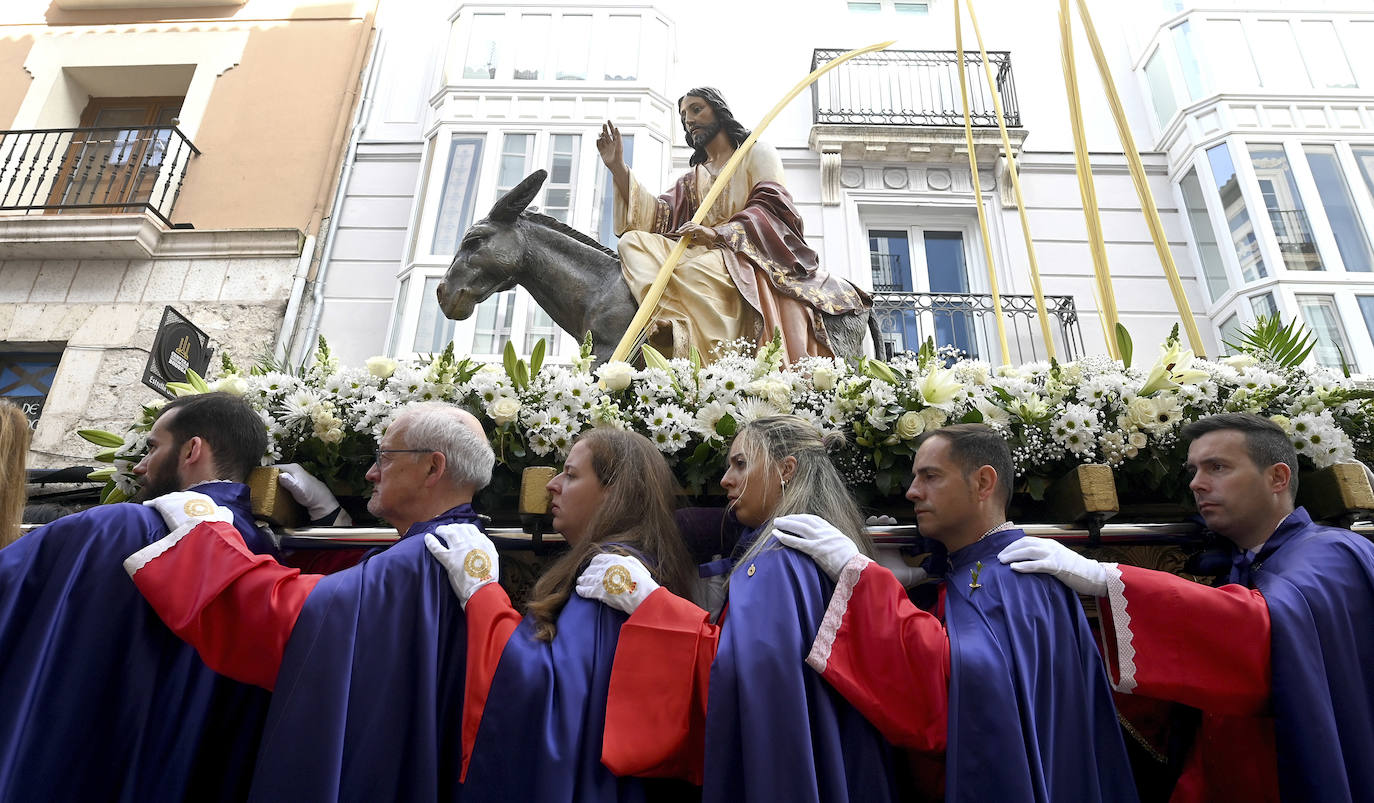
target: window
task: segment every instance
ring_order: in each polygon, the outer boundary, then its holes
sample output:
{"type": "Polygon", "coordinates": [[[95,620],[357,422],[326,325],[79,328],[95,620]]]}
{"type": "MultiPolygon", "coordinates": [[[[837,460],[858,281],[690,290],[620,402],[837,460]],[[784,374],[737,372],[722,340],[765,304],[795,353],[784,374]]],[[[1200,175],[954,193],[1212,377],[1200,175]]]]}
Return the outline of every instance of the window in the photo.
{"type": "Polygon", "coordinates": [[[570,223],[569,219],[572,206],[578,148],[581,135],[573,134],[555,134],[550,137],[549,177],[546,184],[544,213],[566,224],[570,223]]]}
{"type": "Polygon", "coordinates": [[[468,47],[462,77],[466,79],[494,79],[497,71],[499,30],[504,15],[494,14],[477,14],[473,16],[469,31],[468,47]]]}
{"type": "Polygon", "coordinates": [[[1264,263],[1240,187],[1239,181],[1227,145],[1222,143],[1207,150],[1208,159],[1219,194],[1244,281],[1251,282],[1269,275],[1264,263]]]}
{"type": "Polygon", "coordinates": [[[570,15],[566,14],[561,17],[559,28],[559,48],[558,65],[555,77],[559,80],[585,80],[587,76],[592,17],[588,15],[570,15]]]}
{"type": "Polygon", "coordinates": [[[472,350],[472,354],[498,355],[503,352],[511,334],[516,296],[516,290],[508,290],[495,295],[478,305],[475,314],[475,331],[472,350]]]}
{"type": "Polygon", "coordinates": [[[1255,34],[1257,51],[1264,55],[1259,61],[1262,86],[1266,88],[1310,88],[1311,84],[1290,23],[1286,20],[1259,20],[1254,23],[1253,30],[1255,34]]]}
{"type": "Polygon", "coordinates": [[[1195,169],[1190,169],[1180,183],[1189,223],[1198,252],[1205,283],[1211,300],[1215,301],[1230,289],[1230,282],[1225,269],[1220,250],[1195,169]]]}
{"type": "Polygon", "coordinates": [[[434,276],[425,278],[421,298],[420,307],[412,350],[419,353],[441,353],[453,337],[455,322],[446,317],[437,302],[437,289],[442,277],[434,276]]]}
{"type": "Polygon", "coordinates": [[[396,299],[391,328],[388,336],[389,352],[394,357],[399,351],[398,339],[400,334],[402,320],[407,306],[410,277],[408,276],[401,281],[396,299]]]}
{"type": "Polygon", "coordinates": [[[502,196],[529,174],[529,157],[532,150],[534,134],[506,134],[504,137],[496,191],[497,198],[502,196]]]}
{"type": "Polygon", "coordinates": [[[1347,271],[1368,272],[1374,270],[1374,257],[1371,253],[1370,243],[1356,211],[1353,198],[1333,146],[1325,145],[1312,145],[1304,148],[1316,185],[1341,257],[1347,271]]]}
{"type": "Polygon", "coordinates": [[[913,290],[907,232],[902,231],[872,230],[868,233],[873,289],[878,292],[898,291],[909,292],[913,290]]]}
{"type": "MultiPolygon", "coordinates": [[[[597,206],[599,217],[597,236],[600,243],[608,248],[615,248],[619,240],[614,231],[614,216],[615,190],[610,170],[603,165],[600,171],[600,198],[597,206]]],[[[633,167],[634,135],[622,133],[623,153],[626,166],[633,167]]]]}
{"type": "Polygon", "coordinates": [[[1173,41],[1181,72],[1185,82],[1190,100],[1196,100],[1204,94],[1201,71],[1192,44],[1192,31],[1190,22],[1184,21],[1173,28],[1173,41]]]}
{"type": "Polygon", "coordinates": [[[605,54],[606,60],[604,78],[609,81],[634,81],[637,76],[639,56],[640,26],[640,17],[634,16],[612,15],[609,21],[609,37],[610,47],[605,54]]]}
{"type": "Polygon", "coordinates": [[[0,353],[0,397],[18,406],[27,418],[31,429],[36,427],[62,356],[61,352],[38,352],[12,351],[0,353]]]}
{"type": "Polygon", "coordinates": [[[1155,115],[1161,128],[1166,127],[1178,108],[1178,104],[1173,91],[1164,61],[1162,49],[1157,49],[1146,63],[1145,71],[1155,115]]]}
{"type": "Polygon", "coordinates": [[[881,9],[881,3],[877,2],[847,2],[848,11],[860,13],[878,13],[881,9]]]}
{"type": "Polygon", "coordinates": [[[1343,50],[1332,21],[1304,21],[1299,23],[1299,32],[1303,42],[1303,51],[1312,73],[1312,79],[1318,87],[1339,88],[1349,88],[1357,86],[1349,64],[1343,50]]]}
{"type": "MultiPolygon", "coordinates": [[[[174,161],[184,160],[189,155],[182,152],[184,139],[172,144],[172,129],[177,123],[183,101],[182,97],[91,97],[81,116],[79,128],[88,129],[74,133],[62,157],[61,173],[46,203],[55,207],[68,206],[78,213],[89,213],[93,207],[118,212],[132,211],[150,203],[160,203],[154,196],[164,158],[170,147],[174,148],[174,161]]],[[[160,195],[165,198],[166,186],[160,195]]]]}
{"type": "MultiPolygon", "coordinates": [[[[930,291],[934,293],[967,294],[969,289],[962,232],[925,231],[924,238],[926,265],[930,291]]],[[[972,313],[964,308],[964,303],[956,300],[945,309],[934,308],[935,341],[937,346],[950,345],[957,347],[973,358],[980,356],[978,346],[974,339],[972,313]]]]}
{"type": "Polygon", "coordinates": [[[1276,318],[1278,315],[1277,307],[1272,293],[1264,293],[1250,297],[1250,302],[1252,310],[1256,319],[1263,318],[1276,318]]]}
{"type": "Polygon", "coordinates": [[[893,6],[894,10],[897,14],[905,14],[921,16],[925,16],[929,14],[929,3],[894,2],[893,6]]]}
{"type": "Polygon", "coordinates": [[[1223,351],[1230,352],[1225,344],[1230,343],[1238,343],[1241,339],[1241,325],[1237,314],[1231,314],[1220,326],[1220,331],[1223,351]]]}
{"type": "Polygon", "coordinates": [[[1351,149],[1370,195],[1374,199],[1374,147],[1352,147],[1351,149]]]}
{"type": "Polygon", "coordinates": [[[1357,301],[1359,306],[1367,328],[1372,340],[1374,340],[1374,296],[1357,296],[1357,301]]]}
{"type": "Polygon", "coordinates": [[[546,312],[530,299],[527,307],[527,311],[523,354],[530,355],[540,339],[547,341],[545,355],[557,355],[561,342],[562,331],[546,312]]]}
{"type": "Polygon", "coordinates": [[[1210,73],[1215,79],[1214,91],[1234,91],[1252,89],[1259,86],[1259,80],[1253,57],[1240,20],[1208,20],[1206,25],[1207,51],[1210,63],[1210,73]]]}
{"type": "Polygon", "coordinates": [[[1331,368],[1339,368],[1350,359],[1351,351],[1343,330],[1333,297],[1328,295],[1297,295],[1296,299],[1303,321],[1316,337],[1317,344],[1313,351],[1313,355],[1318,365],[1331,368]]]}
{"type": "Polygon", "coordinates": [[[520,44],[514,67],[513,77],[517,80],[540,80],[549,51],[549,38],[552,27],[552,17],[548,14],[522,14],[520,18],[519,37],[520,44]]]}
{"type": "Polygon", "coordinates": [[[459,236],[468,228],[471,222],[474,191],[479,170],[483,140],[479,137],[454,135],[452,139],[432,244],[431,254],[451,255],[456,249],[459,236]]]}
{"type": "Polygon", "coordinates": [[[1250,145],[1249,150],[1253,166],[1261,192],[1286,268],[1294,271],[1323,270],[1305,208],[1302,203],[1284,148],[1280,145],[1250,145]]]}

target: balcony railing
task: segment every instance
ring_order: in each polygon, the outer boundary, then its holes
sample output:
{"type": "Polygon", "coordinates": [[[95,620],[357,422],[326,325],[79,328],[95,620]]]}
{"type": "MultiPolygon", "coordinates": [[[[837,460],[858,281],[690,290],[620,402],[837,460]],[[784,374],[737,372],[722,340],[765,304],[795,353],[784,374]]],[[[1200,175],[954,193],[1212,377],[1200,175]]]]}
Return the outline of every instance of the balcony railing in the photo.
{"type": "Polygon", "coordinates": [[[0,211],[53,213],[103,211],[123,213],[147,210],[169,225],[189,161],[200,152],[176,126],[134,126],[0,131],[0,211]]]}
{"type": "Polygon", "coordinates": [[[901,254],[884,254],[870,252],[873,289],[878,292],[904,291],[908,285],[902,283],[906,273],[901,254]]]}
{"type": "MultiPolygon", "coordinates": [[[[888,50],[858,56],[826,74],[812,86],[814,118],[815,124],[915,126],[963,126],[963,113],[956,51],[888,50]]],[[[994,51],[987,53],[996,87],[989,87],[979,53],[965,53],[962,67],[967,75],[970,97],[970,118],[974,127],[993,127],[997,126],[992,91],[998,91],[1007,126],[1019,127],[1021,123],[1008,51],[994,51]]],[[[813,70],[846,51],[819,48],[813,52],[813,70]]]]}
{"type": "MultiPolygon", "coordinates": [[[[881,356],[888,358],[905,351],[916,351],[927,337],[933,337],[936,347],[951,346],[962,351],[970,358],[997,362],[1001,356],[996,354],[998,341],[992,295],[876,291],[872,308],[883,340],[881,356]]],[[[1034,297],[1027,295],[1001,295],[1011,360],[1018,364],[1047,358],[1038,321],[1034,297]]],[[[1044,296],[1060,360],[1074,360],[1084,355],[1084,347],[1073,296],[1044,296]]]]}
{"type": "Polygon", "coordinates": [[[1283,210],[1270,209],[1268,214],[1287,268],[1291,270],[1322,270],[1321,262],[1318,254],[1314,236],[1305,211],[1301,209],[1283,210]]]}

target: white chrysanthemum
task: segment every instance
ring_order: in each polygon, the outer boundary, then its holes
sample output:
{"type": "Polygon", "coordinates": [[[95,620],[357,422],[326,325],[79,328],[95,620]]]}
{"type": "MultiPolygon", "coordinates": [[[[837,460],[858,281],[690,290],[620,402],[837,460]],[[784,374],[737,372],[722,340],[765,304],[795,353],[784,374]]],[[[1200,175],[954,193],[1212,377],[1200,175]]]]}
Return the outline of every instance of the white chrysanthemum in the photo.
{"type": "Polygon", "coordinates": [[[281,420],[288,424],[297,424],[311,419],[316,410],[321,404],[320,398],[313,392],[301,389],[290,393],[283,398],[281,404],[281,420]]]}
{"type": "Polygon", "coordinates": [[[1052,421],[1051,430],[1054,440],[1070,452],[1081,457],[1091,454],[1094,450],[1096,443],[1096,435],[1100,427],[1100,413],[1093,407],[1082,404],[1068,404],[1063,407],[1061,411],[1052,421]]]}
{"type": "Polygon", "coordinates": [[[1329,412],[1324,411],[1317,414],[1303,414],[1292,417],[1291,424],[1292,432],[1290,436],[1297,451],[1308,456],[1317,468],[1324,468],[1337,462],[1353,459],[1354,455],[1353,444],[1348,437],[1337,425],[1329,412]]]}
{"type": "Polygon", "coordinates": [[[706,439],[718,439],[722,436],[717,434],[716,427],[720,420],[727,415],[734,415],[734,405],[719,401],[709,401],[700,408],[695,417],[695,427],[697,432],[706,439]]]}
{"type": "Polygon", "coordinates": [[[735,415],[738,424],[743,425],[760,418],[779,415],[783,412],[763,399],[746,398],[738,403],[735,415]]]}

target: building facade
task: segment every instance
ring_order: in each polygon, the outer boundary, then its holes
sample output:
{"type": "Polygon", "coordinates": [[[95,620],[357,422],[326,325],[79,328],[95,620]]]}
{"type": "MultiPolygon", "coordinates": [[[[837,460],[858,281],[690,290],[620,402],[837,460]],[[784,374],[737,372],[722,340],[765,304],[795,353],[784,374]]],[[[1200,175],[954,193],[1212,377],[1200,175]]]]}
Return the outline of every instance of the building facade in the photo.
{"type": "Polygon", "coordinates": [[[107,0],[17,0],[0,9],[0,212],[0,393],[24,405],[35,427],[30,465],[64,465],[88,461],[92,448],[74,434],[80,428],[122,428],[143,405],[160,397],[140,382],[165,307],[171,306],[210,336],[212,348],[244,360],[286,352],[306,284],[316,266],[314,247],[335,189],[364,65],[372,47],[375,3],[369,0],[316,3],[293,0],[202,2],[107,0]]]}

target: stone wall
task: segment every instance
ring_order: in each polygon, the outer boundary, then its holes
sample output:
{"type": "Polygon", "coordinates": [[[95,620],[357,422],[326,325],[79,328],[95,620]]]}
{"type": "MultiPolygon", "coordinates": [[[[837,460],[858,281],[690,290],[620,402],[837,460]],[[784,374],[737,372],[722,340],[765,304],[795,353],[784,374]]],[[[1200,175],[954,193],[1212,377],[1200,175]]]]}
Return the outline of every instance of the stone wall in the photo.
{"type": "MultiPolygon", "coordinates": [[[[34,436],[29,466],[48,467],[88,463],[97,449],[74,434],[81,428],[97,428],[120,432],[144,404],[161,397],[140,381],[165,307],[170,304],[211,337],[214,367],[225,350],[240,364],[271,352],[281,327],[299,260],[301,235],[295,230],[262,230],[218,238],[211,232],[194,232],[200,238],[219,239],[220,247],[161,250],[202,252],[189,258],[152,255],[145,258],[0,259],[0,350],[11,351],[46,343],[63,354],[34,436]]],[[[163,243],[176,240],[178,233],[170,233],[163,243]]]]}

